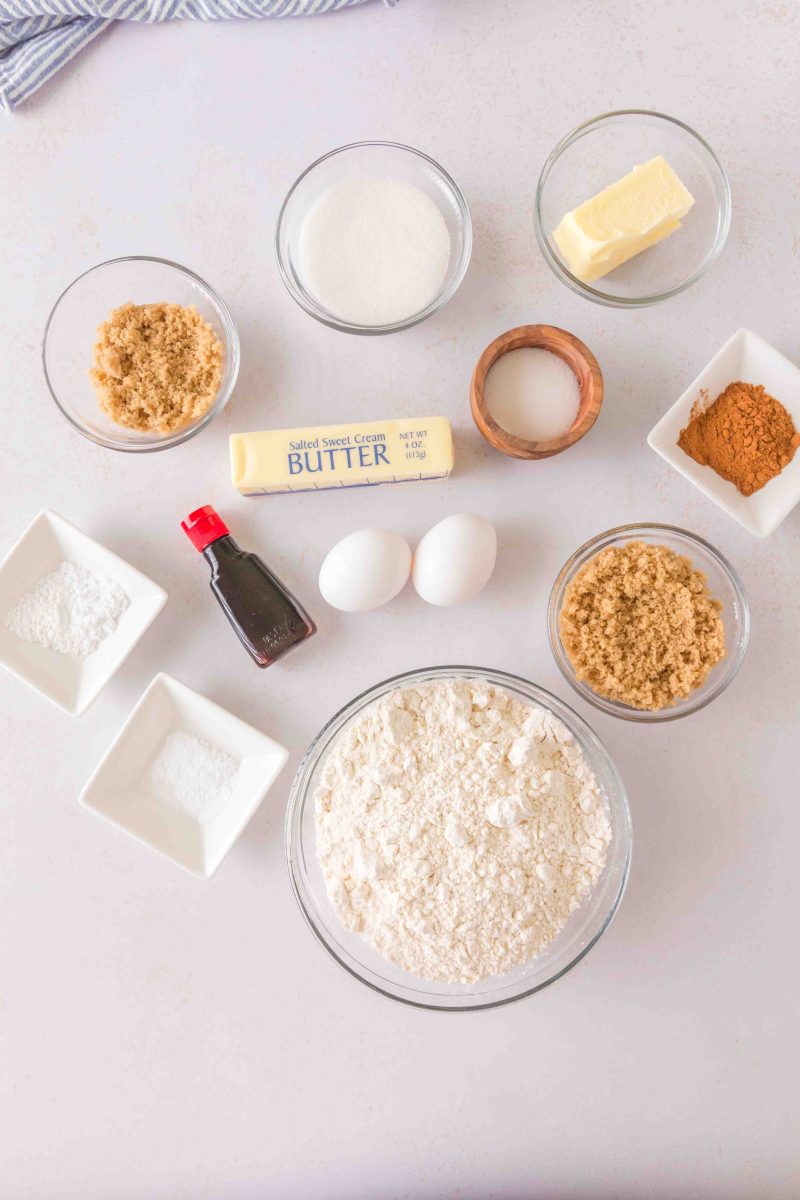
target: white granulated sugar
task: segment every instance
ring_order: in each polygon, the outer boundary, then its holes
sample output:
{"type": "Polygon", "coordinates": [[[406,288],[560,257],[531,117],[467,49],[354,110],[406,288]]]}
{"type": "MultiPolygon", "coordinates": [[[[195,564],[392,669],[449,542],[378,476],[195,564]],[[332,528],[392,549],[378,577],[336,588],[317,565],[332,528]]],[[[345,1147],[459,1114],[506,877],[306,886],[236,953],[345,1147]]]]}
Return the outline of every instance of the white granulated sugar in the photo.
{"type": "Polygon", "coordinates": [[[92,654],[105,639],[116,630],[120,618],[130,603],[128,596],[115,581],[72,561],[64,561],[44,577],[5,614],[4,623],[7,629],[22,640],[34,643],[64,655],[86,657],[92,654]]]}
{"type": "Polygon", "coordinates": [[[234,780],[240,764],[230,755],[190,732],[176,731],[168,735],[150,770],[149,781],[151,789],[159,800],[168,807],[182,811],[203,825],[210,823],[233,798],[234,780]]]}
{"type": "Polygon", "coordinates": [[[611,831],[604,801],[582,751],[564,725],[544,709],[526,705],[503,690],[475,682],[455,680],[394,691],[368,707],[339,738],[328,755],[315,797],[317,851],[331,902],[345,927],[364,936],[380,954],[408,972],[427,979],[453,983],[469,983],[508,971],[540,953],[554,940],[604,870],[611,831]]]}
{"type": "Polygon", "coordinates": [[[485,379],[484,396],[489,413],[500,427],[511,434],[529,441],[549,441],[566,434],[574,423],[580,407],[580,390],[577,378],[569,365],[557,355],[543,348],[522,347],[505,353],[492,365],[485,379]]]}
{"type": "Polygon", "coordinates": [[[369,326],[392,324],[421,312],[435,297],[447,273],[450,257],[450,238],[446,223],[436,203],[417,187],[398,178],[375,176],[355,177],[331,187],[315,202],[304,220],[300,237],[300,263],[304,285],[331,314],[348,323],[369,326]]]}

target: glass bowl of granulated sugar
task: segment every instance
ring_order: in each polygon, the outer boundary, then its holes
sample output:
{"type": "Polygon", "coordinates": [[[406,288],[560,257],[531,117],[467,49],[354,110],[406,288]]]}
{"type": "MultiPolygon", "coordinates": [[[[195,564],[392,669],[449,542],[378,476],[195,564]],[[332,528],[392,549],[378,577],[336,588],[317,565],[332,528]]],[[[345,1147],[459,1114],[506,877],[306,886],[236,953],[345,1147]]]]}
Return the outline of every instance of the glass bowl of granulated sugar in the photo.
{"type": "Polygon", "coordinates": [[[590,727],[568,706],[538,686],[509,674],[472,667],[441,667],[410,672],[384,681],[356,698],[329,721],[310,746],[293,783],[286,819],[286,846],[290,878],[301,910],[318,941],[345,970],[382,995],[419,1008],[452,1012],[493,1008],[531,995],[567,973],[586,956],[612,922],[625,888],[631,857],[631,823],[625,788],[609,755],[590,727]]]}
{"type": "Polygon", "coordinates": [[[413,326],[433,314],[454,295],[468,268],[472,246],[471,218],[465,197],[447,171],[427,155],[404,145],[388,142],[360,142],[335,149],[310,165],[292,185],[281,208],[276,231],[276,255],[281,276],[291,296],[310,316],[339,331],[368,335],[391,333],[413,326]]]}

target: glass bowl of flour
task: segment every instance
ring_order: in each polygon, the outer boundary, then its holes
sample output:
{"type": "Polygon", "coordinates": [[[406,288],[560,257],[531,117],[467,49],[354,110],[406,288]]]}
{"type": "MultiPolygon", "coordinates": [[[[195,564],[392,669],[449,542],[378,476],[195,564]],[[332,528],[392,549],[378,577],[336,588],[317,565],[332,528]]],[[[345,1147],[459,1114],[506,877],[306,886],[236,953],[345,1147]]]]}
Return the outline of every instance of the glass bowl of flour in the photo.
{"type": "Polygon", "coordinates": [[[631,821],[625,789],[611,758],[589,726],[568,706],[540,687],[509,674],[472,667],[440,667],[406,673],[376,685],[339,711],[313,741],[295,777],[287,812],[286,845],[290,876],[298,903],[314,935],[342,967],[369,987],[400,1002],[427,1009],[457,1012],[495,1007],[529,996],[563,976],[587,954],[611,923],[624,892],[631,858],[631,821]]]}
{"type": "Polygon", "coordinates": [[[360,142],[335,149],[310,165],[293,184],[282,206],[276,229],[276,255],[281,276],[291,296],[310,316],[333,328],[354,334],[380,335],[408,328],[430,317],[455,294],[467,270],[472,250],[472,224],[466,200],[454,180],[437,162],[415,149],[392,142],[360,142]]]}

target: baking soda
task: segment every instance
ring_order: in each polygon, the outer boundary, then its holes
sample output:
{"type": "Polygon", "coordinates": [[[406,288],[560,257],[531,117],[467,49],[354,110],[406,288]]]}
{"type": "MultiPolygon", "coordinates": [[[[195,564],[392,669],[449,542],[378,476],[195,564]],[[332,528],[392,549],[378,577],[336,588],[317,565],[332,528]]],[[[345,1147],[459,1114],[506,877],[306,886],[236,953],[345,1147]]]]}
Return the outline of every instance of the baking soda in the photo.
{"type": "Polygon", "coordinates": [[[150,786],[157,798],[167,807],[181,811],[204,826],[210,823],[233,798],[234,780],[240,764],[230,755],[190,732],[176,731],[169,734],[151,768],[149,780],[150,786]]]}
{"type": "Polygon", "coordinates": [[[300,234],[300,261],[304,285],[329,312],[342,321],[365,326],[392,324],[406,319],[425,309],[435,298],[446,275],[450,259],[450,238],[446,223],[436,203],[415,186],[395,177],[359,176],[334,185],[319,198],[307,214],[300,234]]]}
{"type": "Polygon", "coordinates": [[[559,356],[543,348],[523,347],[502,355],[491,367],[486,377],[484,395],[488,411],[497,424],[508,433],[531,442],[549,442],[567,433],[576,420],[580,404],[580,389],[574,372],[559,356]]]}

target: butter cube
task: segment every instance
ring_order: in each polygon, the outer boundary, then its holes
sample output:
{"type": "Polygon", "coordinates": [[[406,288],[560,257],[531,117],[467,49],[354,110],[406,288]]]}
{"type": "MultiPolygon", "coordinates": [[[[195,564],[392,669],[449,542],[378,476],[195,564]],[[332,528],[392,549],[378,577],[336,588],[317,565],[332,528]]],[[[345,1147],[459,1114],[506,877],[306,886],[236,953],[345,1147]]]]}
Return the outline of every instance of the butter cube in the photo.
{"type": "Polygon", "coordinates": [[[571,273],[585,283],[591,283],[676,231],[682,219],[694,203],[694,199],[663,156],[656,156],[643,165],[636,166],[627,175],[565,215],[552,236],[571,273]]]}
{"type": "Polygon", "coordinates": [[[453,444],[450,423],[444,416],[413,419],[390,420],[239,434],[230,437],[232,483],[244,496],[373,485],[414,480],[447,478],[453,468],[453,444]]]}

